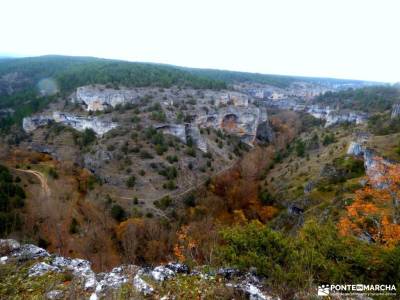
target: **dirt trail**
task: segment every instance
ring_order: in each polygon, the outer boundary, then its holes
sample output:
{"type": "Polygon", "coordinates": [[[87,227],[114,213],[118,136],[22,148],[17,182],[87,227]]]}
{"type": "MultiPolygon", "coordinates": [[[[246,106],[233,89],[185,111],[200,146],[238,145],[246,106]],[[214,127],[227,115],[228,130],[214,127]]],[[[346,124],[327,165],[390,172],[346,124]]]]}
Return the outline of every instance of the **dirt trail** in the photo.
{"type": "Polygon", "coordinates": [[[14,169],[15,170],[19,172],[21,172],[28,173],[33,175],[40,181],[41,187],[45,195],[45,196],[49,197],[50,195],[50,189],[46,178],[43,174],[38,171],[32,170],[14,169]]]}

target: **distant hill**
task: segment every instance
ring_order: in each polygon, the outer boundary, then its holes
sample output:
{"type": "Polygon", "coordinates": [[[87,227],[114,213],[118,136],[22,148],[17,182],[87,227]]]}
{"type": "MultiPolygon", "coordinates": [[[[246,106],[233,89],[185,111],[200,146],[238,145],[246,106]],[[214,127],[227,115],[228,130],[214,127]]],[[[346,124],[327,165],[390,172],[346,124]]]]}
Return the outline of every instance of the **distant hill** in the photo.
{"type": "Polygon", "coordinates": [[[187,68],[170,65],[149,63],[134,62],[88,57],[78,57],[51,55],[46,56],[18,58],[0,58],[0,109],[11,108],[16,111],[13,117],[0,119],[0,128],[10,128],[11,124],[19,123],[23,117],[42,109],[56,97],[68,95],[78,87],[91,84],[105,84],[115,88],[120,86],[133,87],[168,87],[175,86],[217,90],[226,88],[231,84],[241,82],[266,84],[277,87],[285,88],[298,81],[308,82],[318,84],[345,84],[364,83],[360,81],[323,78],[313,78],[262,74],[219,70],[187,68]],[[40,79],[51,78],[56,82],[59,91],[58,95],[50,97],[45,97],[38,94],[37,85],[40,79]]]}
{"type": "MultiPolygon", "coordinates": [[[[227,84],[241,82],[266,84],[282,88],[286,88],[295,81],[311,82],[317,84],[349,84],[364,83],[363,81],[353,80],[276,75],[209,69],[188,68],[162,64],[133,62],[89,57],[78,57],[51,55],[37,57],[15,58],[0,59],[0,77],[12,73],[18,73],[20,78],[26,80],[33,87],[40,79],[50,77],[57,80],[62,92],[69,92],[79,86],[96,83],[122,85],[130,87],[156,86],[167,87],[174,85],[185,87],[218,89],[226,88],[227,84]]],[[[0,95],[1,93],[1,82],[0,84],[0,95]]]]}
{"type": "Polygon", "coordinates": [[[28,81],[30,85],[36,84],[38,80],[49,77],[56,79],[62,92],[69,92],[79,86],[97,83],[121,85],[132,87],[155,86],[168,87],[173,85],[184,86],[189,86],[195,88],[203,88],[218,89],[225,88],[226,84],[222,81],[198,76],[173,66],[162,65],[156,64],[131,62],[85,57],[49,56],[40,56],[42,57],[20,58],[15,58],[0,61],[0,77],[7,74],[16,73],[28,81]]]}
{"type": "Polygon", "coordinates": [[[350,86],[359,85],[359,86],[366,85],[380,85],[383,83],[349,79],[342,79],[323,77],[309,77],[301,76],[279,75],[255,73],[232,71],[225,70],[207,69],[185,68],[181,68],[195,75],[202,76],[212,79],[219,80],[229,83],[241,82],[265,84],[282,88],[286,88],[295,82],[306,82],[325,86],[340,85],[352,85],[350,86]]]}

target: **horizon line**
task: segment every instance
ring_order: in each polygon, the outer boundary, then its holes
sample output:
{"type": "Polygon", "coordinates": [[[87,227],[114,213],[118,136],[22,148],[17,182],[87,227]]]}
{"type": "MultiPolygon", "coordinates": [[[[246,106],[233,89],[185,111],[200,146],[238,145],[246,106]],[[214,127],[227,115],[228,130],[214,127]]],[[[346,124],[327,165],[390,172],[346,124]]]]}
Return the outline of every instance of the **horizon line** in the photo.
{"type": "Polygon", "coordinates": [[[0,52],[0,58],[18,59],[25,58],[33,58],[50,56],[84,58],[88,58],[110,60],[134,63],[155,64],[168,66],[187,69],[191,69],[204,70],[225,72],[242,73],[269,76],[287,77],[309,79],[337,80],[350,81],[357,81],[366,83],[389,84],[393,85],[400,81],[386,81],[370,80],[339,77],[320,75],[300,75],[272,73],[266,73],[247,71],[227,69],[222,68],[206,67],[196,67],[172,64],[168,63],[160,62],[140,61],[118,58],[102,57],[86,55],[57,54],[49,54],[31,55],[11,53],[4,53],[0,52]]]}

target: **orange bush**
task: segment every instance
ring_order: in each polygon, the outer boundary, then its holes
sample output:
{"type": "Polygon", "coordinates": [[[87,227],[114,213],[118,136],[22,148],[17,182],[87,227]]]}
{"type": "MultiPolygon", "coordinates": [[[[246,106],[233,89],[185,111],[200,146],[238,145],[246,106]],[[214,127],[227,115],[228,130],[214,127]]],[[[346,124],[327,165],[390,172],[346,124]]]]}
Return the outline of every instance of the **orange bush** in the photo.
{"type": "Polygon", "coordinates": [[[394,222],[400,194],[400,166],[386,163],[381,159],[377,159],[377,163],[375,168],[370,174],[369,184],[356,192],[354,203],[346,207],[346,213],[340,220],[338,224],[339,232],[343,235],[356,234],[354,235],[368,234],[377,242],[388,247],[392,247],[399,243],[400,239],[400,225],[394,222]]]}

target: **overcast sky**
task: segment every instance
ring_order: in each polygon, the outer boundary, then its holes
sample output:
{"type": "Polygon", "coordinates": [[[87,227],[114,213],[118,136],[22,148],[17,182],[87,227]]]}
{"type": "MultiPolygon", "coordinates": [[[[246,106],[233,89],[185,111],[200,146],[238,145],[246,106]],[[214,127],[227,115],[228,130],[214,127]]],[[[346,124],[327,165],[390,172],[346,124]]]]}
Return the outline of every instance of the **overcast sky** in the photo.
{"type": "Polygon", "coordinates": [[[213,68],[277,74],[336,77],[396,82],[400,80],[400,0],[228,0],[109,0],[0,0],[0,53],[10,53],[18,55],[31,55],[58,54],[91,56],[139,61],[157,62],[192,67],[213,68]]]}

